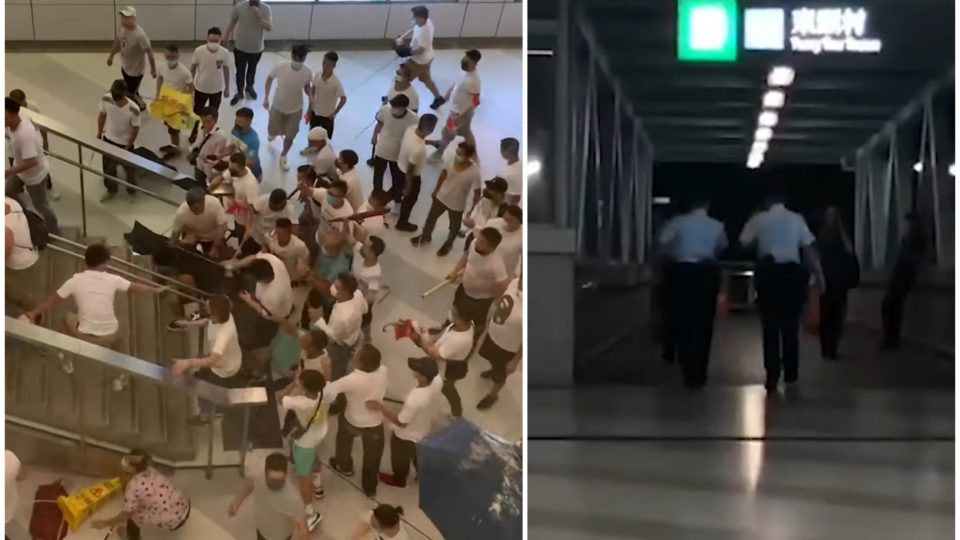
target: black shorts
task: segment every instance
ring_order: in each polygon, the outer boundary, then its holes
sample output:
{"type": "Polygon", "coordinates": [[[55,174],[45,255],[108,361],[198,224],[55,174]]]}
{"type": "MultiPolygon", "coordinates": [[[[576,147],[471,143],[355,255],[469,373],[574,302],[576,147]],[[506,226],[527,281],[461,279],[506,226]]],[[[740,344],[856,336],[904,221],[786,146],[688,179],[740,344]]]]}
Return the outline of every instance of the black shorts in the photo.
{"type": "Polygon", "coordinates": [[[466,377],[468,370],[468,364],[467,360],[463,360],[459,361],[445,361],[446,367],[444,373],[444,379],[448,381],[456,381],[461,380],[466,377]]]}
{"type": "Polygon", "coordinates": [[[516,353],[512,353],[503,349],[494,342],[489,335],[485,337],[478,351],[479,356],[489,361],[491,365],[492,376],[492,380],[497,383],[505,383],[507,376],[507,366],[514,357],[516,353]]]}
{"type": "Polygon", "coordinates": [[[473,322],[476,328],[482,328],[486,326],[486,321],[490,311],[494,298],[478,299],[471,297],[466,293],[462,284],[456,289],[454,300],[454,304],[461,315],[473,322]]]}

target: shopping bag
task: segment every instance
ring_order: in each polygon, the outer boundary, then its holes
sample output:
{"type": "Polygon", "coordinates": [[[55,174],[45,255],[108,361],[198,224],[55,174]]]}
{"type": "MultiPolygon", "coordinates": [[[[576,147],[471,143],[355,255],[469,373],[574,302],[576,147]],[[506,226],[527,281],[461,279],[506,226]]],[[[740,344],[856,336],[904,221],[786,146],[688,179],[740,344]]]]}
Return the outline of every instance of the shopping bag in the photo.
{"type": "Polygon", "coordinates": [[[114,478],[95,485],[84,488],[69,496],[61,496],[57,498],[57,506],[61,511],[71,531],[76,531],[83,522],[102,507],[108,501],[123,490],[120,478],[114,478]]]}
{"type": "Polygon", "coordinates": [[[32,539],[37,540],[62,540],[67,534],[69,528],[57,503],[58,498],[68,494],[59,479],[55,482],[39,486],[36,491],[34,504],[29,524],[29,532],[32,539]]]}
{"type": "Polygon", "coordinates": [[[816,335],[819,333],[820,319],[820,296],[819,292],[816,288],[812,287],[808,289],[808,298],[805,307],[803,319],[803,324],[806,331],[811,334],[816,335]]]}
{"type": "Polygon", "coordinates": [[[193,94],[179,92],[168,86],[163,85],[156,100],[150,105],[150,116],[162,121],[172,128],[179,130],[191,130],[200,119],[193,111],[193,94]]]}

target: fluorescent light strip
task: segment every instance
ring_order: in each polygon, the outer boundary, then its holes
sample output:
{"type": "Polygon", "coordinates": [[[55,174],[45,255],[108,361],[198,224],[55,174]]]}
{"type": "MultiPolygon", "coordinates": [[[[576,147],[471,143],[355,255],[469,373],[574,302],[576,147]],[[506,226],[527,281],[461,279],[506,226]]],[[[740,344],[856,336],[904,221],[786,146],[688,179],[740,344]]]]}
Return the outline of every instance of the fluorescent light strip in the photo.
{"type": "Polygon", "coordinates": [[[755,132],[755,142],[766,142],[770,141],[773,135],[773,130],[768,127],[759,127],[755,132]]]}
{"type": "Polygon", "coordinates": [[[554,50],[528,50],[527,53],[528,56],[545,57],[554,57],[554,50]]]}
{"type": "Polygon", "coordinates": [[[763,107],[766,109],[778,109],[782,108],[785,102],[785,93],[781,90],[768,90],[763,97],[763,107]]]}
{"type": "Polygon", "coordinates": [[[758,117],[758,127],[774,128],[778,124],[779,116],[776,111],[763,111],[758,117]]]}
{"type": "Polygon", "coordinates": [[[772,87],[785,87],[789,86],[793,83],[795,76],[795,72],[793,68],[788,66],[774,66],[771,70],[768,76],[768,84],[772,87]]]}

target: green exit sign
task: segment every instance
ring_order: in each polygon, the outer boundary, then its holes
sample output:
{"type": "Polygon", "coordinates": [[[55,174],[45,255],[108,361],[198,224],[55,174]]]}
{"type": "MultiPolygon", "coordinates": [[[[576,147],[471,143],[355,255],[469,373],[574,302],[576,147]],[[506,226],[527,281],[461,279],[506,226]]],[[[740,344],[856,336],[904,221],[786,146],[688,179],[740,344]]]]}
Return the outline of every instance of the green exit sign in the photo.
{"type": "Polygon", "coordinates": [[[722,62],[736,62],[738,53],[738,23],[739,13],[737,0],[678,0],[678,43],[677,56],[679,61],[722,62]]]}

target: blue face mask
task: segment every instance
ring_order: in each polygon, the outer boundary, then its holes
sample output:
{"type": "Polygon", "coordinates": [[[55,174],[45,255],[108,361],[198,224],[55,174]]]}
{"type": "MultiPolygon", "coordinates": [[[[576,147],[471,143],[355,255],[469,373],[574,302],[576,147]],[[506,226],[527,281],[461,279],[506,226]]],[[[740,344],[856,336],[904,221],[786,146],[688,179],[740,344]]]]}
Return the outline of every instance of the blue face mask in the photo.
{"type": "Polygon", "coordinates": [[[339,199],[331,195],[327,195],[327,201],[330,205],[335,206],[336,206],[339,201],[339,199]]]}

